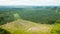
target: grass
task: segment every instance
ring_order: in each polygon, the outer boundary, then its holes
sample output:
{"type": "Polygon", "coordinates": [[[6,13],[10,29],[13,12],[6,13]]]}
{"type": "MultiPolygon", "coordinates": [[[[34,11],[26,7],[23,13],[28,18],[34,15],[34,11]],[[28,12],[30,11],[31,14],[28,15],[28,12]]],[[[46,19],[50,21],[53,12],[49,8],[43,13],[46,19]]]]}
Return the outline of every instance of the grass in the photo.
{"type": "Polygon", "coordinates": [[[17,20],[6,24],[0,26],[2,28],[7,30],[8,31],[12,34],[60,34],[60,27],[59,29],[60,25],[60,24],[48,25],[50,24],[40,24],[29,21],[24,20],[20,19],[17,20]]]}
{"type": "Polygon", "coordinates": [[[55,23],[57,24],[54,24],[54,26],[52,30],[51,29],[52,34],[60,34],[60,24],[59,23],[55,23]]]}

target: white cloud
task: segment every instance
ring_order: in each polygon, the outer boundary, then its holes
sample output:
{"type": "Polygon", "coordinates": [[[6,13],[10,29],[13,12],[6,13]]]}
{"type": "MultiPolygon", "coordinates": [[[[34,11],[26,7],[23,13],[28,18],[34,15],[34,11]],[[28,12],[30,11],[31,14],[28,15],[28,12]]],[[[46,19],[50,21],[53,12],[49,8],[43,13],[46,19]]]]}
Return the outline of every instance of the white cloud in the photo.
{"type": "Polygon", "coordinates": [[[0,5],[60,5],[60,0],[0,0],[0,5]]]}

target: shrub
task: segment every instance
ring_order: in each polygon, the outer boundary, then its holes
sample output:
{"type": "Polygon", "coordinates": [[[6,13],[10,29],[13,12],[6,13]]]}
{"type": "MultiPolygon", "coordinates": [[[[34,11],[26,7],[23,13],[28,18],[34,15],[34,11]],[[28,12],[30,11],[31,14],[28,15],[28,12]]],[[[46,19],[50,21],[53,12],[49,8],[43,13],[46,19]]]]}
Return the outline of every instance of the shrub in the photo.
{"type": "Polygon", "coordinates": [[[0,34],[12,34],[4,29],[0,28],[0,34]]]}
{"type": "Polygon", "coordinates": [[[51,31],[52,34],[60,34],[60,24],[58,24],[56,23],[51,31]]]}

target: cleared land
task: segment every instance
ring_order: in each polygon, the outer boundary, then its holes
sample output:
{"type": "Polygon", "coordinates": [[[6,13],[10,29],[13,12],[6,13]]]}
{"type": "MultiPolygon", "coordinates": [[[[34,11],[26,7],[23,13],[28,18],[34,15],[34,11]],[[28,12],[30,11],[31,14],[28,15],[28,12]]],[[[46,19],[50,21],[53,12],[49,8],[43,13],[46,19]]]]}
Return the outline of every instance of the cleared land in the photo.
{"type": "Polygon", "coordinates": [[[30,34],[46,34],[50,33],[50,32],[53,27],[53,25],[48,25],[50,24],[46,25],[48,24],[40,24],[29,21],[24,20],[20,19],[17,20],[3,25],[1,25],[1,28],[3,28],[11,32],[11,34],[25,34],[23,33],[30,34]]]}

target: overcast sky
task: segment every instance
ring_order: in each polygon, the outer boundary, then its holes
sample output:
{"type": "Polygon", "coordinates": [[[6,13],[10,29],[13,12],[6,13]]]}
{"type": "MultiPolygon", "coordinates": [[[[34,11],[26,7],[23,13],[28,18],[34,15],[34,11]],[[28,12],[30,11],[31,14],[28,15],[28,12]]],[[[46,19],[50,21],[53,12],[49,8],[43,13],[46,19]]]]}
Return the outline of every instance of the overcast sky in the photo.
{"type": "Polygon", "coordinates": [[[39,5],[38,6],[44,5],[42,6],[46,5],[44,6],[50,6],[50,5],[54,6],[52,5],[56,6],[60,6],[60,0],[0,0],[0,7],[1,5],[6,6],[12,6],[25,5],[35,5],[33,6],[37,5],[35,6],[39,5]]]}

